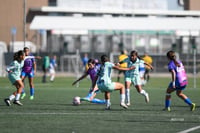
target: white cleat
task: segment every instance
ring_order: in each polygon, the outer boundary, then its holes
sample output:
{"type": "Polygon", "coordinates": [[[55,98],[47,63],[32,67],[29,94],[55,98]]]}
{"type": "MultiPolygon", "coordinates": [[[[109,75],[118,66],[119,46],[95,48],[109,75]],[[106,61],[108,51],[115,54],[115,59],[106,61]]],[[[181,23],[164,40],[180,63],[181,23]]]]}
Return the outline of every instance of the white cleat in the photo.
{"type": "Polygon", "coordinates": [[[125,109],[128,109],[128,107],[125,103],[122,103],[119,105],[125,109]]]}
{"type": "Polygon", "coordinates": [[[132,104],[129,102],[125,104],[128,106],[130,106],[132,104]]]}
{"type": "Polygon", "coordinates": [[[13,103],[18,105],[20,106],[24,105],[18,100],[15,100],[13,103]]]}
{"type": "Polygon", "coordinates": [[[149,97],[148,92],[145,96],[145,102],[148,103],[149,103],[150,99],[149,101],[149,97]]]}
{"type": "Polygon", "coordinates": [[[8,99],[4,99],[4,103],[5,102],[7,106],[11,106],[11,103],[9,99],[7,98],[8,99]]]}

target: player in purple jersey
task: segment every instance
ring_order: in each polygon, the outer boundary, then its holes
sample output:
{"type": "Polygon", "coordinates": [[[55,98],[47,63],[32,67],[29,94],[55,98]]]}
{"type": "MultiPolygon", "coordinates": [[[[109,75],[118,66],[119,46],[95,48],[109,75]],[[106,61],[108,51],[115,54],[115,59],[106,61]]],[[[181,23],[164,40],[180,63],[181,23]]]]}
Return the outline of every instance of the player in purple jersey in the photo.
{"type": "MultiPolygon", "coordinates": [[[[96,63],[97,62],[93,59],[89,59],[87,64],[89,68],[84,73],[81,77],[72,83],[72,85],[76,85],[75,84],[89,75],[90,75],[91,82],[93,83],[96,76],[97,72],[100,67],[100,64],[96,63]]],[[[98,91],[99,90],[97,86],[96,86],[94,90],[93,89],[92,93],[90,88],[88,95],[86,97],[79,99],[82,101],[88,101],[92,103],[103,104],[105,104],[105,100],[101,100],[93,97],[97,96],[96,95],[96,94],[98,91]]]]}
{"type": "MultiPolygon", "coordinates": [[[[33,100],[34,98],[34,84],[33,82],[34,74],[36,71],[36,64],[35,59],[31,59],[27,58],[29,59],[25,59],[23,68],[22,69],[21,78],[24,83],[24,79],[27,77],[28,77],[30,89],[30,100],[33,100]]],[[[28,47],[24,47],[24,50],[25,56],[29,56],[30,55],[30,51],[28,47]]],[[[26,95],[25,90],[23,89],[21,97],[21,99],[25,99],[24,98],[26,95]]]]}
{"type": "Polygon", "coordinates": [[[191,102],[191,100],[182,92],[186,87],[187,83],[188,85],[187,76],[184,67],[181,61],[177,60],[176,59],[175,53],[174,51],[171,51],[167,52],[167,58],[168,58],[170,62],[168,64],[168,69],[171,74],[172,80],[169,84],[169,85],[166,92],[165,105],[165,109],[163,110],[171,111],[170,107],[171,103],[171,93],[175,91],[176,91],[177,96],[179,97],[187,103],[190,107],[191,111],[194,111],[195,109],[195,104],[191,102]]]}

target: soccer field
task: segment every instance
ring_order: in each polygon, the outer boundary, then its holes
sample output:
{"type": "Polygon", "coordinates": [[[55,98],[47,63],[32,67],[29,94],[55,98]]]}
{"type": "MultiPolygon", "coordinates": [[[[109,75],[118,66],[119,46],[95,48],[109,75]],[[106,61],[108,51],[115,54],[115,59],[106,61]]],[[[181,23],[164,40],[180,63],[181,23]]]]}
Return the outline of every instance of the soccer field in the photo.
{"type": "MultiPolygon", "coordinates": [[[[170,79],[168,78],[151,78],[150,82],[145,86],[143,88],[150,94],[150,103],[146,104],[144,100],[144,97],[137,93],[134,87],[131,87],[131,97],[132,105],[126,110],[119,106],[120,99],[119,92],[113,92],[111,95],[112,109],[109,111],[104,111],[105,105],[98,105],[85,102],[78,106],[72,106],[72,98],[75,96],[85,97],[88,92],[88,88],[90,87],[90,82],[87,78],[81,81],[79,87],[73,86],[71,84],[75,78],[61,77],[56,77],[55,82],[41,83],[41,77],[35,77],[35,99],[31,101],[29,98],[29,88],[26,79],[26,91],[27,95],[24,100],[20,101],[25,105],[21,106],[13,105],[9,107],[4,104],[3,99],[9,96],[15,89],[10,83],[7,78],[0,78],[0,132],[3,133],[60,133],[133,133],[170,133],[181,132],[189,129],[194,133],[200,133],[200,113],[199,109],[200,101],[200,78],[197,79],[197,88],[193,89],[193,83],[192,79],[189,79],[189,84],[187,88],[184,92],[197,106],[196,111],[191,112],[189,107],[180,99],[173,92],[172,96],[172,101],[171,112],[161,111],[164,107],[164,102],[166,88],[170,79]]],[[[99,93],[96,98],[103,98],[103,93],[99,93]]]]}

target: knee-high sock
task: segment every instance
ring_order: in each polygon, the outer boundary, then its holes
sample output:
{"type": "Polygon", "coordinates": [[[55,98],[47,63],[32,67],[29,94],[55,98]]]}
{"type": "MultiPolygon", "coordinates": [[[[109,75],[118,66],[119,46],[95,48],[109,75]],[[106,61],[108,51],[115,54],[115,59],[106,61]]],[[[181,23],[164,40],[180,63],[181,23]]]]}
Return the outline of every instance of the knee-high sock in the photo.
{"type": "Polygon", "coordinates": [[[50,81],[54,81],[55,76],[53,74],[50,78],[50,81]]]}
{"type": "Polygon", "coordinates": [[[91,100],[92,103],[103,104],[107,103],[106,102],[105,100],[102,100],[95,98],[91,100]]]}
{"type": "Polygon", "coordinates": [[[187,97],[184,101],[189,105],[192,105],[192,103],[190,99],[188,98],[187,97]]]}
{"type": "Polygon", "coordinates": [[[130,89],[125,89],[125,99],[128,104],[130,101],[130,89]]]}
{"type": "Polygon", "coordinates": [[[165,102],[165,106],[166,108],[170,107],[171,103],[171,100],[170,99],[166,99],[165,102]]]}
{"type": "Polygon", "coordinates": [[[34,89],[35,88],[30,88],[30,96],[34,96],[34,91],[35,93],[34,89]]]}
{"type": "Polygon", "coordinates": [[[22,94],[18,93],[17,92],[15,99],[16,100],[18,101],[20,99],[20,95],[22,94]]]}
{"type": "Polygon", "coordinates": [[[13,94],[9,96],[9,100],[12,101],[14,98],[15,100],[15,94],[14,96],[13,94]]]}
{"type": "MultiPolygon", "coordinates": [[[[120,99],[121,103],[125,103],[125,94],[120,94],[120,99]]],[[[129,100],[130,102],[130,99],[129,100]]]]}

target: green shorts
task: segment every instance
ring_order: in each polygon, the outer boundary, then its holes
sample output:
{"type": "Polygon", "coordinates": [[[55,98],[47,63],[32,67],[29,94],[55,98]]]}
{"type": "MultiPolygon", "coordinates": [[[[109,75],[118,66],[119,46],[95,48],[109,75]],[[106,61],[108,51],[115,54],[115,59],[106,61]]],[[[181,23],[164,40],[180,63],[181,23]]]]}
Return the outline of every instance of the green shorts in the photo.
{"type": "Polygon", "coordinates": [[[115,90],[115,82],[113,82],[109,84],[105,84],[103,83],[97,84],[100,91],[101,89],[101,92],[111,92],[115,90]]]}
{"type": "Polygon", "coordinates": [[[18,76],[14,74],[9,74],[8,77],[11,83],[14,84],[17,80],[21,80],[20,76],[18,76]]]}
{"type": "Polygon", "coordinates": [[[138,75],[136,76],[129,78],[131,77],[125,77],[125,81],[130,82],[134,85],[142,85],[140,76],[138,75]]]}

